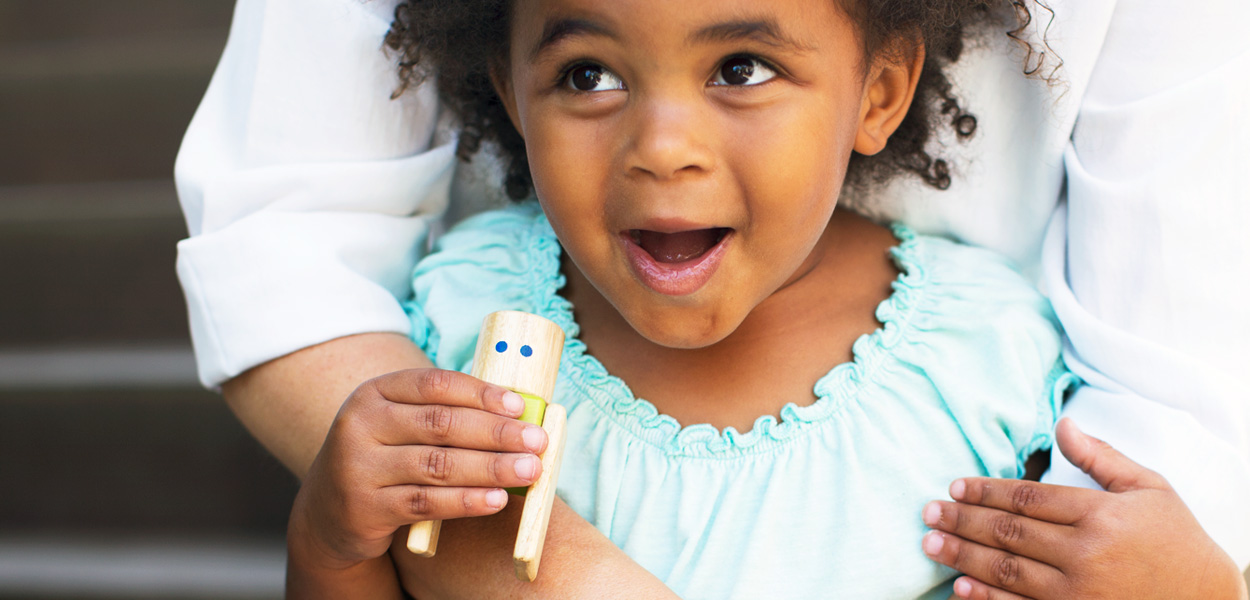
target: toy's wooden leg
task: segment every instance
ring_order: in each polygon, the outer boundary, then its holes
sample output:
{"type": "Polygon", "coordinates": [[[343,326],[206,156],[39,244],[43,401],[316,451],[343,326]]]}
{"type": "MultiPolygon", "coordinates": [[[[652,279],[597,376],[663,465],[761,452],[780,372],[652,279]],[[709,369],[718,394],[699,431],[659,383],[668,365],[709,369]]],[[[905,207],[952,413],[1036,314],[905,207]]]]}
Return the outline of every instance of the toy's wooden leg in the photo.
{"type": "Polygon", "coordinates": [[[548,404],[542,426],[548,435],[549,445],[542,457],[542,474],[529,488],[524,503],[518,535],[514,551],[514,563],[517,577],[524,581],[532,581],[536,578],[553,503],[565,441],[566,410],[558,404],[548,404]]]}
{"type": "Polygon", "coordinates": [[[424,557],[430,557],[435,554],[439,535],[441,528],[441,520],[423,521],[411,525],[407,543],[408,549],[415,554],[424,557]]]}

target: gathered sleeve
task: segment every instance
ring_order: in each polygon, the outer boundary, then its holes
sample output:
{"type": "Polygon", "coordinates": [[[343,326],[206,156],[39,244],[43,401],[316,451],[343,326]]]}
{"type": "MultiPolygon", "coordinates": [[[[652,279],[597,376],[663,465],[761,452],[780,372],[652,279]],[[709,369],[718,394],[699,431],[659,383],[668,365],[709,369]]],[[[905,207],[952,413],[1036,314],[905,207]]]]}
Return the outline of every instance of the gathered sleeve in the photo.
{"type": "Polygon", "coordinates": [[[957,424],[962,443],[952,440],[947,447],[952,448],[967,444],[989,477],[1022,477],[1025,462],[1032,453],[1052,447],[1054,427],[1066,394],[1079,385],[1079,380],[1068,371],[1061,358],[1061,333],[1049,302],[999,254],[937,238],[922,238],[923,269],[910,269],[899,284],[917,288],[921,293],[906,292],[897,295],[906,302],[889,310],[912,314],[897,336],[898,372],[882,379],[897,381],[916,373],[931,383],[943,409],[957,424]]]}
{"type": "Polygon", "coordinates": [[[438,368],[468,372],[470,368],[481,321],[489,313],[501,310],[514,310],[538,313],[543,300],[560,284],[538,265],[549,253],[535,244],[555,242],[533,234],[546,221],[536,203],[527,203],[470,217],[439,238],[430,255],[418,262],[412,277],[412,298],[403,305],[411,323],[412,337],[438,368]]]}
{"type": "Polygon", "coordinates": [[[408,322],[397,298],[406,297],[410,273],[432,217],[440,215],[445,207],[454,158],[451,143],[431,146],[438,109],[432,86],[422,86],[391,100],[398,83],[394,59],[381,49],[396,0],[238,0],[225,52],[183,141],[175,168],[176,182],[190,237],[178,244],[177,272],[187,300],[191,332],[202,383],[211,388],[257,364],[329,339],[362,332],[408,333],[408,322]]]}

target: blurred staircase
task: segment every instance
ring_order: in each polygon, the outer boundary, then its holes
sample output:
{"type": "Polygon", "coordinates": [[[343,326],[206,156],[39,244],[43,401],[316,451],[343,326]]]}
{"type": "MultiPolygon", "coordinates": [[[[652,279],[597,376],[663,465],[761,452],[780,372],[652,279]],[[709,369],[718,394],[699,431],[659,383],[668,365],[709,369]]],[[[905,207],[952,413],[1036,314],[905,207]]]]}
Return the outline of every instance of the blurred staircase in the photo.
{"type": "Polygon", "coordinates": [[[244,431],[218,396],[198,387],[188,339],[185,308],[174,273],[175,243],[186,235],[172,184],[173,161],[182,135],[205,88],[225,41],[234,0],[0,0],[0,598],[277,598],[281,596],[285,519],[296,485],[293,478],[244,431]]]}

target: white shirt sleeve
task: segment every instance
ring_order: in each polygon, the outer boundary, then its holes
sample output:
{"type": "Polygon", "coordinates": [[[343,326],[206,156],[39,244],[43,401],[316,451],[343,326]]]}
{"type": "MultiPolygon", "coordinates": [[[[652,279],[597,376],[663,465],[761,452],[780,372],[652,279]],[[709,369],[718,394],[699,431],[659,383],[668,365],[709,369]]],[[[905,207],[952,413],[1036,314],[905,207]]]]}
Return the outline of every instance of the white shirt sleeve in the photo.
{"type": "Polygon", "coordinates": [[[408,333],[408,322],[395,298],[407,296],[410,272],[431,218],[445,209],[454,158],[452,143],[430,148],[438,111],[432,85],[423,86],[391,100],[398,83],[395,58],[382,51],[382,41],[391,21],[396,0],[238,0],[227,47],[183,142],[174,173],[191,237],[178,244],[177,271],[187,299],[192,337],[202,382],[211,388],[251,367],[304,347],[349,334],[377,331],[408,333]]]}
{"type": "MultiPolygon", "coordinates": [[[[1242,40],[1250,5],[1239,1],[1219,1],[1197,10],[1182,3],[1153,0],[1121,0],[1117,5],[1066,152],[1067,204],[1053,218],[1043,251],[1043,280],[1069,339],[1065,360],[1088,383],[1069,400],[1064,411],[1086,430],[1168,478],[1208,532],[1244,569],[1250,560],[1250,326],[1250,236],[1245,235],[1250,211],[1250,52],[1242,40]]],[[[1097,487],[1055,451],[1046,482],[1097,487]]]]}

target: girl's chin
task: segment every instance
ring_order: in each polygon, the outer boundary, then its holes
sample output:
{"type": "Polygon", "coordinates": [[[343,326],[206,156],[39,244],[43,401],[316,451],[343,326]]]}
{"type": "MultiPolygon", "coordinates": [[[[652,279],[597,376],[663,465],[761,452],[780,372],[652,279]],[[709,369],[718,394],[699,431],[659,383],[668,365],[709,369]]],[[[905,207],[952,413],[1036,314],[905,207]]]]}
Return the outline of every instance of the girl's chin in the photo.
{"type": "Polygon", "coordinates": [[[666,311],[644,311],[634,319],[628,314],[623,315],[632,328],[640,335],[654,344],[669,348],[691,350],[709,347],[722,341],[735,331],[742,320],[719,318],[715,315],[700,315],[688,310],[670,310],[666,311]],[[670,313],[657,316],[656,312],[670,313]]]}

